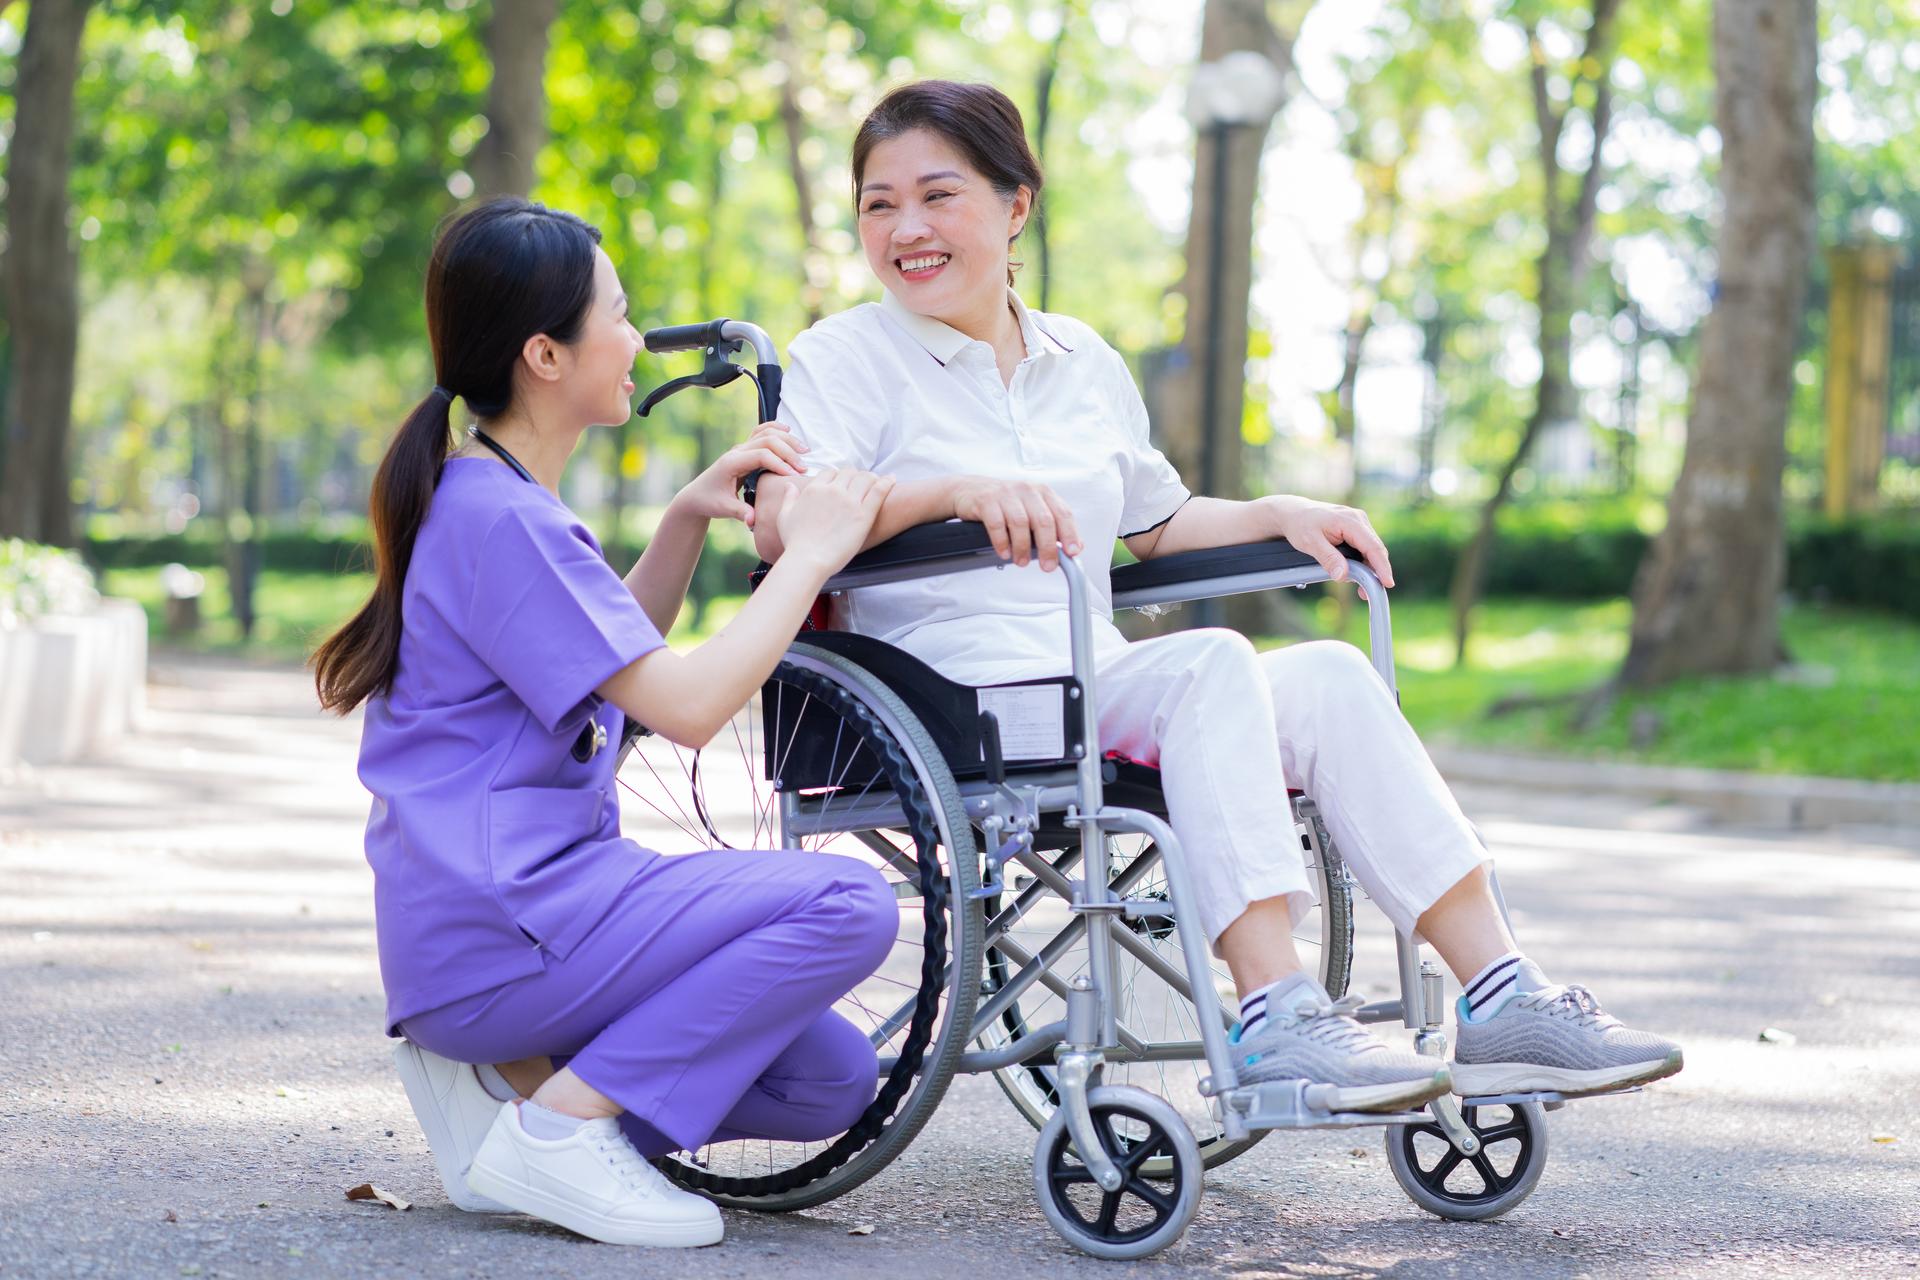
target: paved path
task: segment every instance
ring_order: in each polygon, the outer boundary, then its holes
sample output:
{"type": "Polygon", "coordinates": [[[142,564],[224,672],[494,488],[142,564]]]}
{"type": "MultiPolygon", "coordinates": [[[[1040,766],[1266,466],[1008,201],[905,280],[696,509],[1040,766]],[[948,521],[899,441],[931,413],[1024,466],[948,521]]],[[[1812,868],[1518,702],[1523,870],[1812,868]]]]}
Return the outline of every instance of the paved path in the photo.
{"type": "MultiPolygon", "coordinates": [[[[1910,832],[1784,833],[1710,826],[1682,809],[1489,790],[1462,797],[1497,849],[1525,938],[1555,974],[1579,976],[1639,1022],[1683,1037],[1691,1065],[1680,1078],[1640,1097],[1594,1101],[1556,1113],[1551,1164],[1535,1196],[1505,1220],[1477,1225],[1439,1223],[1412,1208],[1392,1181],[1375,1138],[1329,1133],[1274,1138],[1212,1176],[1198,1221],[1181,1246],[1125,1270],[1071,1253],[1043,1224],[1029,1194],[1030,1131],[986,1079],[961,1079],[910,1152],[872,1183],[837,1202],[786,1218],[729,1214],[726,1245],[672,1258],[594,1245],[527,1219],[471,1218],[445,1204],[381,1037],[368,878],[358,848],[365,807],[352,772],[357,726],[320,718],[303,678],[289,670],[160,657],[146,726],[114,758],[0,781],[0,1276],[761,1275],[968,1277],[1035,1275],[1399,1276],[1920,1275],[1920,837],[1910,832]],[[368,1179],[418,1202],[408,1213],[344,1201],[345,1188],[368,1179]],[[1759,1043],[1767,1025],[1793,1032],[1794,1045],[1759,1043]]],[[[1392,969],[1380,918],[1366,909],[1360,989],[1375,992],[1392,969]]]]}

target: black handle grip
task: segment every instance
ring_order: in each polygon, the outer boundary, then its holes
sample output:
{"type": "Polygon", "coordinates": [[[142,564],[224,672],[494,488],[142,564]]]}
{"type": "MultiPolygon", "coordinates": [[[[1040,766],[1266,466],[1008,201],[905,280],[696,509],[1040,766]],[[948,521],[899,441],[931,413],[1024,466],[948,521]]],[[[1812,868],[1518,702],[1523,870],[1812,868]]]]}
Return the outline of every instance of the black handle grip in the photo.
{"type": "Polygon", "coordinates": [[[648,330],[643,335],[644,344],[649,351],[658,354],[701,349],[721,342],[721,327],[728,321],[723,318],[694,324],[666,326],[648,330]]]}

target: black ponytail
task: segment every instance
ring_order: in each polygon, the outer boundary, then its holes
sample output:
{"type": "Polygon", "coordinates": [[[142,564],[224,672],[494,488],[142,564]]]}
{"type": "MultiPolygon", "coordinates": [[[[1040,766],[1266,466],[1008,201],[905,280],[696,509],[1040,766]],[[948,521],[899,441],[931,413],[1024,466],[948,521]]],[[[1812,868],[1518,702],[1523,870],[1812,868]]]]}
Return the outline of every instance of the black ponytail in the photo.
{"type": "Polygon", "coordinates": [[[402,628],[402,591],[414,548],[451,445],[450,401],[462,396],[478,417],[496,417],[512,405],[514,368],[527,339],[543,333],[564,344],[576,338],[593,297],[595,248],[601,233],[577,217],[514,198],[492,200],[454,218],[441,233],[430,260],[426,285],[426,311],[437,385],[410,413],[388,448],[373,481],[370,512],[376,580],[372,596],[359,613],[319,647],[311,659],[321,706],[343,714],[389,689],[397,666],[402,628]]]}

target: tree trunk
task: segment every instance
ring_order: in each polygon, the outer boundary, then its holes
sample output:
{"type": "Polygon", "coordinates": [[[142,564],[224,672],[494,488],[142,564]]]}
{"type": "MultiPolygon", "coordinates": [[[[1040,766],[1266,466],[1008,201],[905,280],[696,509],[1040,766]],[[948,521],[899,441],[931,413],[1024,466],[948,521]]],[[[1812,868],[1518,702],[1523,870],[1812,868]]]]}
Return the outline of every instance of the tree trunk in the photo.
{"type": "Polygon", "coordinates": [[[547,139],[544,75],[551,26],[555,20],[559,0],[494,0],[493,11],[486,25],[486,42],[492,69],[486,112],[488,131],[474,150],[473,175],[477,196],[512,195],[526,197],[533,188],[536,159],[547,139]]]}
{"type": "MultiPolygon", "coordinates": [[[[1035,152],[1042,174],[1046,174],[1048,143],[1052,114],[1052,96],[1073,9],[1063,4],[1059,18],[1060,24],[1036,78],[1034,138],[1035,152]]],[[[1043,312],[1050,310],[1052,276],[1050,247],[1045,207],[1034,209],[1032,222],[1037,253],[1038,309],[1043,312]]]]}
{"type": "Polygon", "coordinates": [[[91,0],[36,0],[29,8],[14,86],[15,126],[7,167],[5,264],[0,270],[10,330],[11,360],[0,440],[0,533],[63,546],[73,544],[69,444],[78,336],[77,261],[68,226],[73,104],[81,40],[91,0]]]}
{"type": "Polygon", "coordinates": [[[1720,277],[1714,307],[1703,328],[1699,373],[1682,468],[1669,502],[1667,530],[1649,549],[1635,581],[1633,634],[1619,680],[1629,687],[1649,687],[1687,675],[1766,671],[1781,659],[1778,607],[1785,562],[1782,478],[1792,369],[1814,240],[1814,108],[1817,94],[1815,0],[1716,0],[1714,39],[1717,123],[1722,141],[1723,220],[1717,249],[1720,277]]]}
{"type": "Polygon", "coordinates": [[[1566,106],[1554,107],[1545,55],[1539,37],[1529,28],[1530,68],[1543,177],[1544,210],[1548,239],[1537,266],[1537,345],[1542,365],[1534,406],[1515,449],[1502,468],[1493,493],[1483,505],[1474,536],[1456,566],[1449,594],[1453,612],[1456,667],[1464,665],[1473,609],[1484,589],[1496,536],[1497,514],[1511,496],[1514,479],[1546,426],[1578,418],[1577,394],[1570,377],[1572,318],[1586,281],[1604,145],[1611,125],[1611,33],[1618,0],[1593,0],[1593,13],[1566,106]],[[1589,85],[1593,95],[1589,118],[1592,143],[1585,170],[1571,175],[1560,163],[1557,147],[1581,89],[1589,85]],[[1578,180],[1577,193],[1569,201],[1563,187],[1567,176],[1578,180]]]}
{"type": "Polygon", "coordinates": [[[773,28],[773,51],[786,70],[779,83],[779,111],[786,143],[789,175],[795,194],[797,223],[801,239],[803,276],[802,299],[808,327],[822,319],[828,267],[820,245],[814,214],[814,199],[803,150],[808,128],[799,100],[801,67],[800,55],[791,35],[788,6],[783,5],[773,28]]]}

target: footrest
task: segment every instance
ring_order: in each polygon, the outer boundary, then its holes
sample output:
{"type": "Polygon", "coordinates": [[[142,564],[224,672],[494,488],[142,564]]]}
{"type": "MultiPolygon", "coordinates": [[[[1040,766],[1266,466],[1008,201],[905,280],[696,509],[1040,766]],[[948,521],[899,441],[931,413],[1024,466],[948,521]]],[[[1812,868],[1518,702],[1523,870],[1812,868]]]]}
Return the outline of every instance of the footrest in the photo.
{"type": "Polygon", "coordinates": [[[1643,1091],[1643,1086],[1635,1085],[1624,1088],[1605,1090],[1590,1093],[1566,1094],[1556,1091],[1540,1091],[1464,1097],[1460,1099],[1461,1105],[1469,1107],[1539,1103],[1553,1107],[1573,1101],[1579,1101],[1597,1097],[1620,1096],[1643,1091]]]}
{"type": "Polygon", "coordinates": [[[1299,1080],[1282,1080],[1242,1086],[1216,1100],[1221,1109],[1233,1109],[1248,1130],[1281,1129],[1337,1128],[1402,1125],[1426,1119],[1425,1109],[1403,1112],[1343,1112],[1330,1109],[1331,1095],[1336,1092],[1335,1086],[1299,1080]]]}

